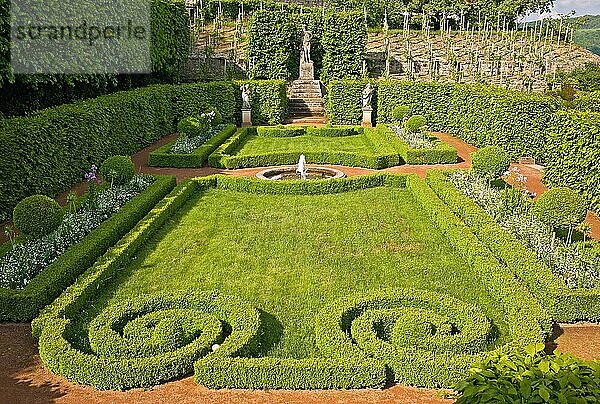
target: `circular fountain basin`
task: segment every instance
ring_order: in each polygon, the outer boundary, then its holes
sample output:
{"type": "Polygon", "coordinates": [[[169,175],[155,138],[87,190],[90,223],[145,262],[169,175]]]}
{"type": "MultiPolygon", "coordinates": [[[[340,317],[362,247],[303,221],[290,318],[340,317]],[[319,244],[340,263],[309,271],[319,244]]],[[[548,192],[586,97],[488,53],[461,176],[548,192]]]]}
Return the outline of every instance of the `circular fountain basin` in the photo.
{"type": "MultiPolygon", "coordinates": [[[[300,174],[296,172],[297,166],[280,166],[261,171],[256,174],[257,178],[268,180],[288,180],[301,179],[300,174]]],[[[336,169],[319,166],[307,166],[307,180],[342,178],[346,175],[341,171],[336,169]]]]}

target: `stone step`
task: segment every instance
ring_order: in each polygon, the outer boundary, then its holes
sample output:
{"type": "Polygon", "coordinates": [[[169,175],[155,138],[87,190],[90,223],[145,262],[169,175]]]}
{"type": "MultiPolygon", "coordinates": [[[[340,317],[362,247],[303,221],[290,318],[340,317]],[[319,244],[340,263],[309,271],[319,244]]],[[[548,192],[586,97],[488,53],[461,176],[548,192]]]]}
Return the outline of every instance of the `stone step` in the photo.
{"type": "Polygon", "coordinates": [[[321,110],[325,109],[323,104],[288,104],[289,109],[292,110],[314,110],[316,109],[321,110]]]}
{"type": "Polygon", "coordinates": [[[320,92],[292,92],[288,94],[288,98],[297,98],[301,99],[312,98],[316,98],[321,99],[322,97],[320,92]]]}
{"type": "Polygon", "coordinates": [[[289,99],[288,101],[288,105],[292,106],[301,105],[313,105],[324,106],[323,100],[319,99],[289,99]]]}

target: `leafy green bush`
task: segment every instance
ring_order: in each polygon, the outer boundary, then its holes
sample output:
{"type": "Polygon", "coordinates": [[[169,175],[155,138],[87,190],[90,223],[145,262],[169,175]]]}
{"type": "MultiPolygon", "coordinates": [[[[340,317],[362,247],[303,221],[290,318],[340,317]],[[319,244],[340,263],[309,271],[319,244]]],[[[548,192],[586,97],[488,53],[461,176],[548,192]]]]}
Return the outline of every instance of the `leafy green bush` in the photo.
{"type": "Polygon", "coordinates": [[[118,156],[112,156],[106,159],[102,164],[100,168],[100,172],[104,180],[111,184],[122,185],[130,181],[135,174],[135,168],[132,159],[128,156],[118,156]]]}
{"type": "Polygon", "coordinates": [[[587,212],[587,204],[584,198],[578,192],[567,187],[556,187],[544,192],[537,200],[534,207],[534,211],[539,220],[553,228],[571,228],[578,225],[585,219],[587,212]]]}
{"type": "Polygon", "coordinates": [[[533,201],[523,192],[510,186],[508,186],[500,191],[499,196],[500,201],[499,212],[498,212],[500,216],[507,216],[515,213],[527,211],[529,207],[533,201]]]}
{"type": "Polygon", "coordinates": [[[91,232],[80,242],[68,249],[55,261],[32,280],[21,290],[17,290],[0,288],[0,321],[30,322],[37,315],[43,307],[49,304],[56,298],[84,272],[89,268],[112,246],[123,236],[167,194],[175,187],[176,183],[175,177],[160,177],[143,192],[131,200],[116,213],[98,227],[91,232]]]}
{"type": "Polygon", "coordinates": [[[58,228],[62,220],[62,209],[56,201],[44,195],[34,195],[25,198],[16,205],[13,212],[13,220],[16,227],[22,233],[27,236],[36,237],[47,235],[58,228]]]}
{"type": "Polygon", "coordinates": [[[529,345],[524,349],[515,350],[509,353],[493,353],[471,370],[469,376],[455,386],[458,393],[457,404],[478,404],[484,402],[539,403],[579,403],[598,402],[600,398],[600,363],[595,362],[587,363],[577,359],[568,354],[561,354],[557,352],[551,356],[544,353],[544,343],[539,343],[534,345],[529,345]]]}
{"type": "Polygon", "coordinates": [[[198,136],[205,132],[207,128],[202,128],[198,119],[194,117],[187,117],[180,120],[177,126],[177,131],[180,135],[184,135],[190,137],[198,136]]]}
{"type": "Polygon", "coordinates": [[[600,113],[580,112],[561,112],[556,113],[548,131],[546,151],[547,157],[544,172],[544,181],[551,186],[566,186],[578,190],[590,203],[596,211],[600,213],[600,172],[596,169],[600,156],[600,113]]]}
{"type": "Polygon", "coordinates": [[[393,119],[396,123],[400,123],[404,121],[405,118],[409,116],[410,112],[410,107],[405,105],[399,105],[393,109],[391,115],[393,119]]]}
{"type": "Polygon", "coordinates": [[[471,169],[474,173],[491,181],[500,177],[507,171],[510,166],[510,160],[508,155],[501,147],[495,146],[487,146],[480,149],[476,152],[472,154],[472,167],[471,169]]]}
{"type": "Polygon", "coordinates": [[[426,126],[427,122],[426,118],[424,116],[420,115],[412,115],[407,121],[405,125],[406,130],[412,133],[417,133],[421,131],[426,126]]]}
{"type": "Polygon", "coordinates": [[[299,60],[298,55],[300,51],[298,30],[293,14],[285,11],[275,12],[264,10],[260,10],[253,13],[248,24],[248,58],[253,62],[249,74],[252,79],[278,79],[287,80],[298,75],[299,68],[299,60]]]}

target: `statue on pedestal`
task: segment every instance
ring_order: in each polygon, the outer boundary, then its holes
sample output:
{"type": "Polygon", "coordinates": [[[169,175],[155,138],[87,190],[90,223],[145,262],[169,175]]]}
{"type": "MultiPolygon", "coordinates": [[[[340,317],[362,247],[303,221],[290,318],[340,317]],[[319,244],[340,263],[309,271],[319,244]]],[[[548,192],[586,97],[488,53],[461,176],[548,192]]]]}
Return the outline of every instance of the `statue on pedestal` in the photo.
{"type": "Polygon", "coordinates": [[[305,23],[303,26],[303,40],[301,58],[301,63],[311,63],[311,41],[313,36],[311,32],[307,30],[307,26],[305,23]]]}
{"type": "Polygon", "coordinates": [[[369,82],[363,91],[363,104],[362,106],[363,110],[366,109],[372,109],[371,105],[372,101],[372,97],[374,90],[374,89],[369,82]]]}
{"type": "Polygon", "coordinates": [[[250,92],[248,84],[243,84],[240,88],[242,95],[242,110],[250,110],[251,108],[251,103],[250,92]]]}

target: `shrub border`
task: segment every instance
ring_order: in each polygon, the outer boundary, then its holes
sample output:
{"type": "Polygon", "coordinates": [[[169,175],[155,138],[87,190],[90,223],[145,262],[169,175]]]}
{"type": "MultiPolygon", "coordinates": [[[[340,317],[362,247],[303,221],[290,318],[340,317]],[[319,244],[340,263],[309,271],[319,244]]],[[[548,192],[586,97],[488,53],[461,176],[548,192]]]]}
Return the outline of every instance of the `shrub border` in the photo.
{"type": "Polygon", "coordinates": [[[428,172],[426,181],[435,193],[471,230],[512,273],[528,286],[531,292],[556,321],[565,322],[572,322],[580,320],[600,320],[600,288],[588,289],[569,289],[561,279],[554,275],[549,267],[538,260],[534,252],[520,243],[472,200],[455,187],[445,176],[444,172],[436,170],[428,172]]]}
{"type": "MultiPolygon", "coordinates": [[[[291,181],[275,183],[253,178],[235,178],[219,175],[189,180],[179,185],[124,237],[35,319],[32,323],[33,335],[39,338],[40,354],[45,363],[58,373],[65,374],[61,357],[72,348],[64,336],[69,332],[69,318],[83,309],[84,304],[120,270],[137,252],[140,247],[157,231],[196,193],[209,188],[226,189],[258,193],[281,194],[316,194],[335,193],[381,186],[406,187],[428,213],[442,232],[476,272],[486,280],[488,293],[498,298],[509,318],[508,323],[511,342],[497,349],[519,344],[542,341],[550,328],[550,319],[524,287],[515,286],[514,277],[500,265],[496,259],[434,193],[425,182],[414,175],[380,174],[335,180],[291,181]]],[[[387,365],[364,354],[349,357],[309,358],[301,360],[274,358],[249,358],[239,357],[252,351],[234,353],[232,358],[226,351],[217,351],[194,363],[196,381],[212,388],[347,388],[382,387],[388,379],[387,365]]],[[[126,388],[135,386],[119,378],[102,381],[98,388],[126,388]]],[[[410,382],[419,385],[431,385],[431,381],[416,378],[410,382]]],[[[69,377],[89,377],[85,372],[76,376],[70,370],[69,377]]],[[[145,385],[157,383],[143,378],[145,385]]],[[[113,377],[121,374],[113,372],[113,377]]],[[[324,344],[318,341],[319,347],[324,344]]]]}
{"type": "Polygon", "coordinates": [[[117,212],[92,231],[80,242],[70,247],[21,290],[0,288],[0,321],[7,321],[24,322],[31,321],[43,307],[52,302],[64,290],[74,282],[76,278],[86,270],[125,234],[166,195],[175,187],[176,181],[175,177],[159,177],[145,190],[128,202],[117,212]]]}

